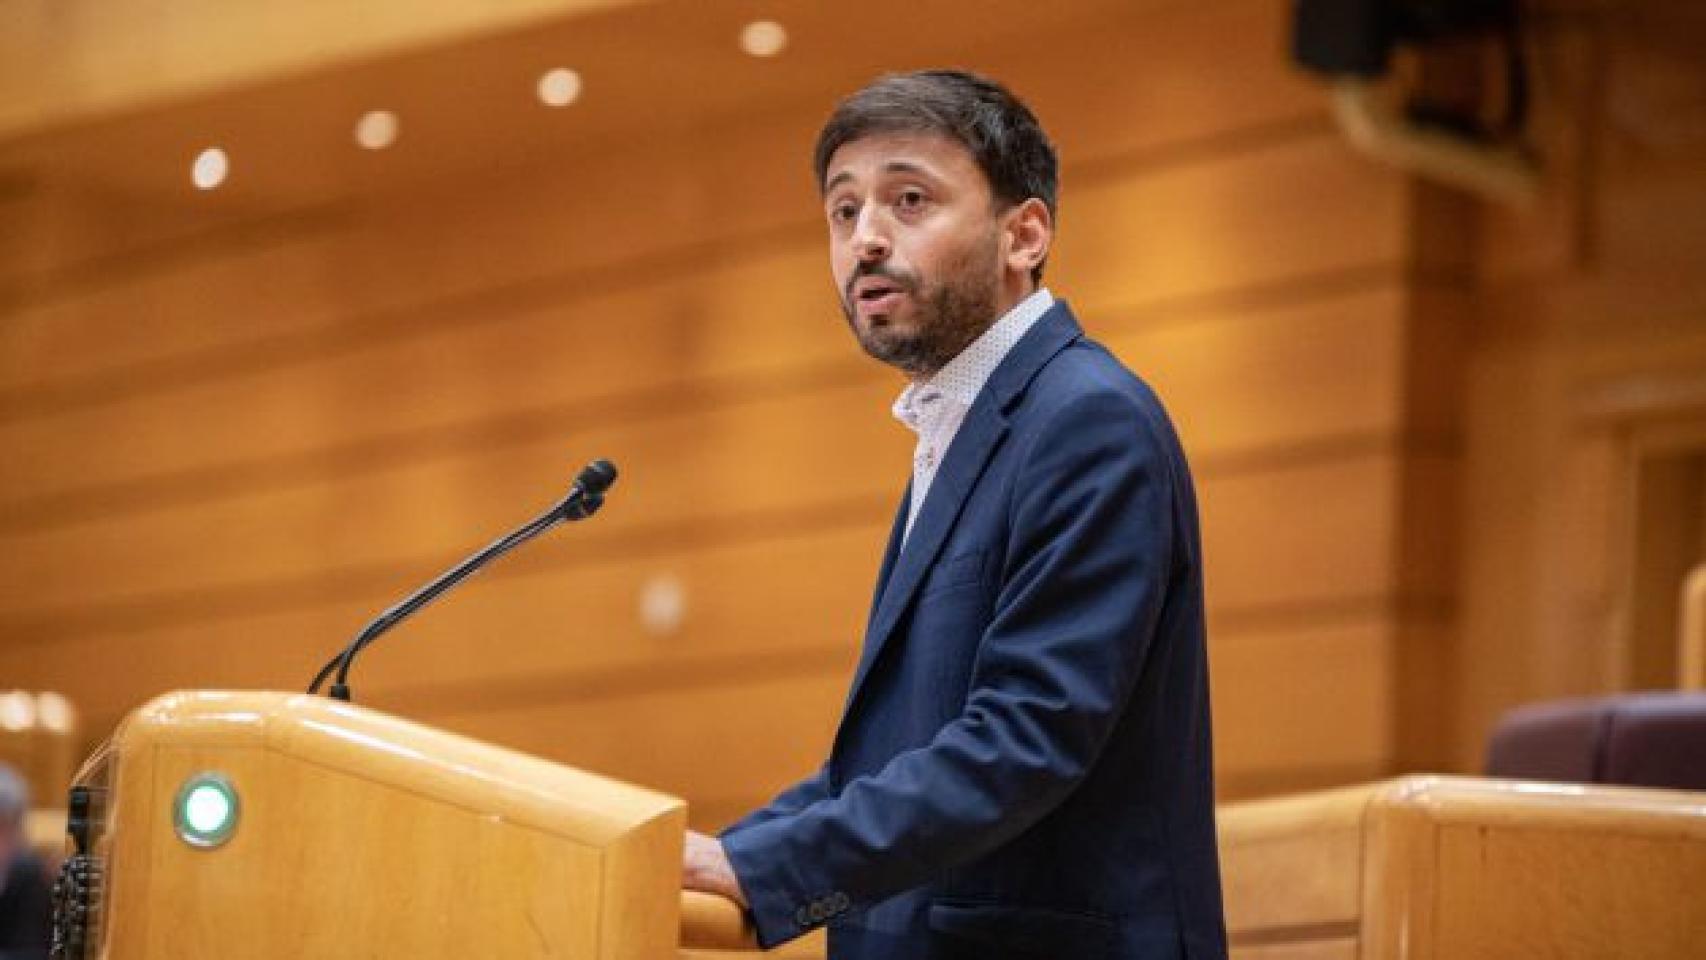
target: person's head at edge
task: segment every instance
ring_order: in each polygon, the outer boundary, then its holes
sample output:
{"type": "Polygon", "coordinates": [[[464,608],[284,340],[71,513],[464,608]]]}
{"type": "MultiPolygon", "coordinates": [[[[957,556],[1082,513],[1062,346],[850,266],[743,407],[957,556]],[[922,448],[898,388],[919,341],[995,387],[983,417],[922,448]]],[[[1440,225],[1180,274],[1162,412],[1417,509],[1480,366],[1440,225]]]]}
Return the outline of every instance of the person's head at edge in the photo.
{"type": "Polygon", "coordinates": [[[0,881],[2,883],[6,867],[24,844],[24,818],[28,810],[29,798],[28,787],[20,776],[7,764],[0,762],[0,881]]]}
{"type": "Polygon", "coordinates": [[[1052,242],[1058,175],[1055,151],[1031,111],[1003,87],[983,77],[959,71],[933,70],[885,76],[841,101],[819,134],[813,161],[829,227],[832,272],[849,325],[866,353],[920,380],[935,374],[1010,308],[1036,289],[1052,242]]]}

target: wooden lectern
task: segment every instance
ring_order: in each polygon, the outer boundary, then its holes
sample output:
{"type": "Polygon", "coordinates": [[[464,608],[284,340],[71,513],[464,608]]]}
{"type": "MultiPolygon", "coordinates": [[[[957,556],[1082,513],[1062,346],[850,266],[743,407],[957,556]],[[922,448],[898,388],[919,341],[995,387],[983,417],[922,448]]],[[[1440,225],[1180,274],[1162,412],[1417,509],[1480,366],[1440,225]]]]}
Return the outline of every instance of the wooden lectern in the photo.
{"type": "MultiPolygon", "coordinates": [[[[61,875],[56,951],[69,960],[188,960],[192,958],[584,958],[588,960],[674,960],[680,945],[682,899],[679,888],[686,805],[681,800],[338,701],[296,694],[197,692],[166,695],[131,713],[74,779],[68,828],[73,848],[61,875]]],[[[734,944],[746,936],[737,907],[721,898],[698,898],[691,903],[698,922],[734,944]]]]}

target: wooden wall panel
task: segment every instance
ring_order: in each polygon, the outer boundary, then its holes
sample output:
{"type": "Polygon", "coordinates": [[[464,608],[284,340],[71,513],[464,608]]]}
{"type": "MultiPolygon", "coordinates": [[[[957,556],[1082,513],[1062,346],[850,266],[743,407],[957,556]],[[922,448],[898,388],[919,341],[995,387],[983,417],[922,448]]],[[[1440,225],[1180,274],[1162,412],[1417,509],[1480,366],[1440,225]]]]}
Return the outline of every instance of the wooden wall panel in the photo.
{"type": "Polygon", "coordinates": [[[753,251],[780,238],[814,236],[801,230],[818,222],[816,197],[798,155],[820,118],[817,108],[744,120],[728,137],[704,137],[696,165],[683,169],[676,154],[648,143],[642,150],[600,151],[479,186],[439,184],[420,193],[336,204],[323,213],[283,212],[258,219],[285,243],[254,247],[243,224],[214,230],[162,250],[140,271],[112,263],[110,279],[95,284],[67,266],[63,295],[56,275],[28,287],[20,331],[8,338],[29,351],[14,365],[29,383],[90,377],[140,364],[160,364],[190,350],[218,358],[248,347],[283,345],[324,352],[375,323],[403,323],[402,311],[420,326],[466,323],[486,303],[518,299],[540,304],[571,299],[582,291],[646,285],[663,272],[753,251]],[[104,357],[73,357],[49,348],[71,337],[85,344],[136,321],[136,301],[168,313],[188,301],[228,322],[187,332],[180,342],[156,343],[120,334],[104,357]],[[220,301],[200,301],[199,275],[207,272],[215,282],[208,288],[220,301]],[[589,189],[587,184],[648,183],[645,190],[589,189]],[[746,200],[764,183],[775,200],[759,204],[746,200]],[[79,279],[97,289],[78,295],[79,279]]]}
{"type": "MultiPolygon", "coordinates": [[[[296,456],[531,413],[558,416],[561,429],[622,413],[621,402],[673,387],[651,401],[690,404],[696,389],[757,392],[803,386],[814,365],[837,360],[840,368],[819,376],[846,380],[848,336],[821,274],[822,252],[812,250],[754,259],[642,288],[493,313],[456,325],[429,325],[415,331],[400,322],[390,336],[303,358],[283,357],[255,368],[182,384],[161,383],[145,395],[92,406],[73,407],[0,426],[5,441],[39,454],[35,468],[7,472],[6,492],[19,497],[40,496],[67,472],[94,468],[105,482],[155,478],[237,462],[296,456]],[[750,293],[760,288],[781,313],[751,310],[750,293]],[[317,386],[305,397],[303,382],[317,386]]],[[[879,379],[881,372],[858,369],[865,379],[879,379]]]]}
{"type": "Polygon", "coordinates": [[[1290,12],[1264,0],[1218,0],[1212,3],[1157,3],[1118,27],[1099,32],[1081,28],[1062,38],[1063,44],[1033,43],[1022,55],[1001,58],[998,75],[1023,94],[1046,125],[1067,164],[1069,182],[1075,170],[1103,158],[1127,152],[1163,153],[1201,151],[1206,145],[1248,141],[1303,117],[1320,118],[1326,111],[1312,80],[1276,55],[1275,40],[1281,36],[1290,12]],[[1201,61],[1209,50],[1224,69],[1204,70],[1201,61]]]}
{"type": "MultiPolygon", "coordinates": [[[[751,331],[757,349],[742,357],[728,344],[744,342],[739,311],[719,315],[720,326],[735,328],[729,338],[694,338],[666,315],[667,298],[628,297],[607,307],[641,321],[631,328],[579,322],[541,330],[476,331],[474,336],[446,334],[316,369],[324,390],[304,397],[299,372],[288,368],[231,385],[172,392],[148,404],[131,403],[15,425],[10,436],[19,449],[35,449],[37,469],[59,488],[16,502],[0,528],[45,528],[82,519],[92,509],[124,513],[179,498],[221,496],[302,482],[302,474],[331,475],[441,454],[464,442],[489,455],[483,435],[508,440],[527,430],[547,437],[568,423],[650,415],[672,403],[713,402],[848,382],[897,383],[897,379],[854,356],[840,322],[778,324],[778,339],[799,328],[817,327],[821,360],[796,346],[797,369],[784,374],[756,369],[783,360],[768,355],[762,330],[751,331]],[[574,356],[611,357],[610,363],[572,366],[574,356]],[[301,409],[305,399],[318,400],[325,409],[301,409]],[[72,465],[86,469],[65,483],[72,465]],[[699,372],[726,376],[690,380],[699,372]],[[221,489],[237,478],[249,483],[221,489]]],[[[1401,298],[1388,287],[1272,307],[1154,315],[1138,310],[1089,308],[1089,329],[1158,386],[1197,456],[1241,455],[1262,447],[1316,443],[1392,430],[1398,413],[1395,359],[1402,346],[1401,298]]],[[[17,481],[29,459],[7,473],[17,481]]]]}
{"type": "MultiPolygon", "coordinates": [[[[8,632],[52,632],[55,623],[98,604],[191,603],[196,594],[246,592],[309,580],[361,574],[364,568],[433,569],[527,518],[507,504],[548,504],[554,492],[537,478],[564,474],[556,446],[529,456],[435,464],[351,479],[342,484],[159,512],[13,539],[15,550],[1,562],[12,612],[3,622],[8,632]],[[480,529],[456,519],[470,516],[490,517],[480,529]]],[[[1376,454],[1201,480],[1207,573],[1216,606],[1234,609],[1380,603],[1395,583],[1391,564],[1395,461],[1388,455],[1376,454]]],[[[645,456],[621,444],[598,445],[636,473],[603,515],[576,533],[584,550],[611,549],[638,535],[663,536],[700,518],[721,518],[726,529],[737,530],[740,518],[854,502],[876,511],[894,495],[895,480],[869,480],[865,465],[890,437],[864,442],[849,434],[827,451],[816,442],[816,427],[798,428],[811,436],[789,445],[782,426],[721,431],[715,419],[690,418],[676,430],[662,423],[645,432],[645,456]],[[747,440],[772,443],[766,450],[746,450],[736,445],[747,440]]],[[[904,462],[905,447],[891,446],[882,462],[904,462]]]]}
{"type": "MultiPolygon", "coordinates": [[[[27,418],[0,424],[0,444],[28,453],[0,481],[5,498],[40,496],[73,476],[95,474],[112,483],[372,438],[376,434],[483,419],[500,410],[566,406],[616,389],[760,368],[785,356],[808,362],[834,349],[838,325],[815,238],[753,263],[736,263],[615,301],[565,302],[507,317],[497,302],[498,319],[412,330],[394,323],[387,336],[321,355],[258,363],[184,385],[166,381],[122,403],[52,405],[27,418]],[[755,310],[754,291],[774,289],[777,312],[755,310]],[[785,321],[803,327],[773,339],[768,332],[785,321]],[[305,381],[319,386],[306,397],[299,388],[305,381]]],[[[1401,193],[1391,178],[1355,164],[1331,138],[1312,136],[1274,148],[1238,153],[1227,159],[1090,185],[1082,191],[1086,210],[1063,239],[1057,264],[1072,295],[1086,306],[1170,300],[1398,259],[1392,214],[1401,193]],[[1275,175],[1293,184],[1282,194],[1269,189],[1275,175]],[[1322,215],[1342,204],[1343,218],[1322,215]]],[[[458,236],[466,225],[447,220],[438,231],[458,236]]]]}
{"type": "Polygon", "coordinates": [[[1211,622],[1211,690],[1214,707],[1216,767],[1221,776],[1223,797],[1249,779],[1279,774],[1318,775],[1327,783],[1353,770],[1378,770],[1391,757],[1393,630],[1379,614],[1306,625],[1223,630],[1211,622]]]}
{"type": "Polygon", "coordinates": [[[1397,458],[1377,450],[1369,454],[1278,467],[1257,472],[1199,478],[1206,582],[1213,606],[1235,612],[1282,615],[1300,606],[1325,605],[1331,608],[1378,606],[1391,592],[1396,574],[1392,567],[1397,458]]]}
{"type": "MultiPolygon", "coordinates": [[[[1261,473],[1202,483],[1211,607],[1226,614],[1231,628],[1278,619],[1388,610],[1391,573],[1379,564],[1391,544],[1372,536],[1388,512],[1381,490],[1390,491],[1390,460],[1377,456],[1360,462],[1261,473]],[[1298,509],[1299,501],[1318,504],[1310,509],[1298,509]]],[[[96,540],[83,554],[66,558],[66,571],[85,570],[110,592],[104,602],[85,584],[83,606],[62,599],[56,606],[14,607],[6,629],[28,647],[88,635],[120,635],[152,625],[171,627],[209,618],[212,610],[239,611],[246,600],[263,607],[279,601],[267,598],[269,565],[281,563],[281,545],[269,540],[269,551],[244,553],[248,533],[217,537],[218,518],[203,523],[210,536],[172,557],[150,557],[146,541],[131,549],[132,536],[96,540]],[[161,576],[161,593],[139,603],[134,596],[153,584],[142,575],[161,576]],[[182,589],[184,581],[199,583],[199,590],[182,589]],[[112,584],[129,570],[128,584],[112,584]]],[[[441,562],[426,563],[433,550],[407,555],[376,530],[365,532],[381,542],[368,544],[370,571],[346,562],[341,573],[318,566],[314,550],[306,549],[273,588],[301,595],[303,604],[313,602],[318,591],[348,593],[353,579],[375,603],[386,594],[396,594],[463,552],[460,545],[445,543],[441,562]]],[[[645,530],[669,543],[672,528],[654,521],[625,523],[611,517],[608,532],[589,525],[556,535],[572,542],[542,543],[512,562],[520,569],[560,556],[580,560],[623,549],[645,530]]],[[[830,523],[852,522],[869,531],[863,551],[866,576],[858,578],[862,595],[892,501],[892,489],[829,504],[833,511],[805,517],[808,530],[830,523]]],[[[522,624],[549,619],[554,599],[548,587],[530,600],[517,596],[481,609],[503,623],[508,608],[522,624]]],[[[732,547],[765,531],[765,514],[735,505],[712,540],[732,547]]],[[[346,505],[320,517],[284,514],[285,529],[302,522],[328,526],[358,507],[346,505]]],[[[800,589],[799,566],[777,565],[777,593],[800,589]]],[[[601,632],[628,621],[627,614],[612,613],[589,624],[601,632]]],[[[67,572],[62,579],[43,578],[39,591],[70,590],[67,572]]],[[[353,519],[342,521],[355,529],[350,550],[365,535],[353,519]]],[[[441,533],[441,541],[474,539],[454,530],[441,533]]],[[[673,534],[681,537],[692,527],[684,522],[673,534]]],[[[757,596],[751,611],[766,609],[757,596]]]]}
{"type": "MultiPolygon", "coordinates": [[[[123,461],[128,442],[87,443],[88,431],[67,431],[65,437],[83,441],[90,459],[99,459],[112,489],[95,488],[82,498],[90,514],[74,527],[29,530],[18,540],[16,589],[45,606],[55,603],[54,586],[90,598],[71,571],[97,576],[102,591],[126,595],[209,583],[187,571],[216,563],[215,584],[300,575],[332,554],[347,564],[377,563],[399,556],[457,549],[471,535],[410,519],[445,512],[407,498],[461,491],[461,503],[525,503],[548,498],[548,479],[571,472],[559,459],[565,444],[542,415],[524,410],[512,418],[362,448],[329,436],[335,445],[316,457],[238,466],[185,480],[202,482],[175,497],[170,483],[124,487],[113,460],[123,461]],[[138,513],[124,508],[126,497],[152,493],[172,509],[138,513]],[[246,552],[241,541],[274,530],[286,535],[268,551],[246,552]],[[182,558],[167,556],[174,528],[206,530],[209,539],[177,542],[182,558]],[[120,569],[112,574],[86,565],[96,557],[120,569]],[[292,538],[301,559],[287,559],[292,538]],[[501,458],[492,447],[510,447],[501,458]]],[[[871,494],[893,485],[888,471],[861,471],[871,463],[904,458],[904,435],[878,414],[895,386],[853,374],[854,386],[742,405],[738,389],[725,390],[735,406],[703,416],[669,416],[704,396],[661,394],[634,413],[671,421],[589,431],[576,440],[590,451],[638,456],[639,480],[624,481],[620,503],[634,503],[636,516],[656,520],[694,507],[694,494],[721,499],[697,477],[728,477],[762,463],[767,483],[753,489],[745,505],[764,509],[766,491],[871,494]],[[819,421],[843,421],[855,434],[839,447],[843,461],[814,456],[819,421]],[[814,479],[800,487],[786,480],[786,465],[815,467],[814,479]],[[678,457],[694,450],[711,460],[658,460],[665,451],[678,457]],[[801,428],[790,435],[767,426],[790,418],[801,428]],[[727,436],[747,445],[702,442],[727,436]],[[654,485],[665,477],[675,477],[668,489],[654,485]],[[643,491],[653,493],[653,500],[632,501],[643,491]]],[[[1335,424],[1311,416],[1327,407],[1377,416],[1393,399],[1378,397],[1378,370],[1354,338],[1268,360],[1265,367],[1299,386],[1262,405],[1262,385],[1241,382],[1254,362],[1228,363],[1232,350],[1210,351],[1214,331],[1203,327],[1176,337],[1186,349],[1198,338],[1199,367],[1221,363],[1200,388],[1206,396],[1185,396],[1187,421],[1214,421],[1190,408],[1214,409],[1219,397],[1244,393],[1245,402],[1226,411],[1235,415],[1263,405],[1271,419],[1339,439],[1335,424]],[[1372,373],[1374,380],[1329,380],[1325,373],[1342,368],[1372,373]],[[1323,403],[1314,382],[1337,382],[1354,396],[1328,391],[1323,403]]],[[[116,408],[114,424],[153,422],[164,442],[204,457],[226,457],[256,425],[250,410],[229,417],[230,437],[207,436],[191,426],[191,409],[167,408],[156,420],[145,406],[116,408]]],[[[1268,338],[1250,339],[1246,357],[1266,359],[1278,339],[1305,345],[1316,331],[1287,331],[1264,325],[1268,338]]],[[[308,442],[337,423],[334,400],[327,411],[296,429],[308,442]]],[[[1384,304],[1386,335],[1371,346],[1389,358],[1398,345],[1392,333],[1392,304],[1384,304]]],[[[208,411],[242,411],[229,396],[190,405],[208,411]]],[[[1153,363],[1164,376],[1173,361],[1158,350],[1153,363]]],[[[14,514],[16,523],[41,523],[38,512],[14,514]]],[[[285,430],[265,430],[251,443],[262,443],[285,430]]],[[[810,387],[810,376],[785,383],[786,387],[810,387]]],[[[280,387],[280,408],[290,407],[288,387],[280,387]]],[[[1350,314],[1373,332],[1381,330],[1359,315],[1350,314]]],[[[1220,330],[1220,342],[1241,335],[1220,330]]],[[[1140,369],[1153,365],[1133,355],[1140,369]]],[[[1251,423],[1230,415],[1227,423],[1251,423]]],[[[66,509],[60,522],[76,516],[66,509]]]]}
{"type": "Polygon", "coordinates": [[[1165,167],[1148,176],[1128,178],[1109,168],[1104,179],[1078,185],[1072,196],[1084,209],[1076,214],[1065,203],[1053,261],[1080,299],[1161,303],[1233,290],[1329,277],[1372,266],[1394,266],[1404,257],[1402,180],[1350,154],[1335,134],[1322,126],[1313,133],[1165,167]]]}
{"type": "MultiPolygon", "coordinates": [[[[521,407],[452,422],[459,405],[477,409],[498,401],[477,395],[478,380],[455,392],[438,389],[445,379],[430,359],[399,348],[382,356],[401,356],[392,383],[397,394],[424,407],[439,407],[446,423],[418,430],[395,430],[365,414],[397,402],[388,396],[352,404],[363,415],[336,417],[351,404],[328,399],[326,411],[298,410],[302,397],[296,377],[287,371],[263,377],[264,394],[204,399],[199,390],[184,395],[194,403],[171,403],[153,423],[161,446],[227,462],[150,472],[126,480],[107,473],[108,459],[137,440],[129,435],[76,452],[94,473],[47,493],[15,501],[0,519],[0,534],[52,535],[66,527],[193,503],[206,504],[323,482],[346,483],[351,476],[459,455],[503,462],[498,450],[524,444],[528,437],[558,438],[563,427],[593,420],[641,421],[639,429],[674,405],[741,403],[748,393],[789,396],[819,384],[868,383],[869,406],[843,415],[875,428],[880,391],[892,389],[896,379],[852,356],[843,330],[831,330],[842,357],[786,374],[733,376],[630,391],[619,389],[619,375],[592,371],[586,398],[549,405],[524,397],[521,407]],[[297,435],[314,449],[229,462],[235,446],[270,446],[297,435]],[[349,440],[321,433],[347,421],[376,436],[349,440]],[[203,432],[209,421],[229,426],[226,443],[209,444],[203,432]],[[258,421],[268,428],[248,439],[258,421]]],[[[1258,468],[1265,458],[1341,453],[1393,428],[1399,413],[1393,361],[1402,346],[1400,300],[1390,289],[1262,310],[1201,313],[1177,322],[1127,311],[1101,311],[1088,318],[1092,331],[1152,380],[1166,398],[1200,470],[1258,468]]],[[[508,382],[516,393],[535,385],[539,394],[568,391],[546,372],[508,382]]],[[[121,432],[144,413],[127,404],[105,410],[113,432],[121,432]]],[[[518,357],[552,355],[520,336],[506,341],[518,357]]],[[[464,349],[433,350],[444,368],[463,367],[464,349]]],[[[643,381],[649,366],[634,362],[634,377],[643,381]]],[[[47,481],[65,465],[41,468],[47,481]]],[[[541,475],[532,489],[543,492],[547,478],[541,475]]],[[[166,455],[150,448],[138,458],[166,455]]],[[[62,447],[82,437],[68,434],[62,447]]]]}
{"type": "Polygon", "coordinates": [[[48,289],[35,288],[33,296],[11,310],[0,336],[0,379],[9,400],[57,386],[65,398],[76,396],[69,390],[102,382],[101,378],[232,344],[265,340],[349,311],[348,299],[366,288],[326,255],[327,238],[349,233],[357,222],[348,209],[273,223],[258,238],[225,236],[201,249],[126,274],[106,269],[48,289]],[[186,303],[206,304],[207,311],[183,309],[186,303]]]}
{"type": "Polygon", "coordinates": [[[1406,333],[1405,297],[1394,281],[1373,281],[1349,292],[1286,297],[1277,305],[1220,306],[1210,310],[1149,313],[1114,309],[1086,319],[1091,332],[1151,383],[1167,405],[1198,473],[1260,469],[1282,459],[1343,454],[1346,446],[1393,434],[1401,427],[1403,411],[1399,371],[1406,333]]]}
{"type": "MultiPolygon", "coordinates": [[[[752,533],[741,539],[698,547],[665,543],[651,553],[603,555],[566,531],[515,556],[511,564],[491,570],[393,632],[362,657],[359,689],[385,702],[417,707],[434,698],[489,705],[517,683],[547,675],[568,682],[683,664],[762,663],[764,658],[839,647],[855,652],[888,517],[795,535],[752,533]],[[640,593],[657,577],[671,577],[684,597],[686,616],[676,631],[657,633],[645,628],[640,619],[640,593]],[[785,576],[786,571],[811,569],[812,577],[785,576]]],[[[192,604],[150,622],[135,617],[16,639],[0,648],[0,673],[10,681],[56,683],[79,702],[135,706],[135,692],[200,687],[293,688],[306,685],[315,668],[379,611],[377,598],[403,594],[435,570],[388,577],[389,584],[362,583],[362,598],[305,599],[281,608],[261,601],[254,610],[226,609],[220,617],[192,604]]]]}
{"type": "MultiPolygon", "coordinates": [[[[692,798],[704,798],[712,808],[732,797],[742,802],[767,796],[819,767],[829,747],[846,682],[841,663],[827,657],[821,673],[730,684],[701,691],[663,691],[587,701],[569,701],[468,714],[422,711],[422,718],[456,731],[692,798]]],[[[689,809],[696,826],[707,829],[719,826],[689,809]]]]}
{"type": "Polygon", "coordinates": [[[582,534],[592,544],[705,516],[726,516],[870,495],[889,496],[896,485],[890,470],[874,481],[871,462],[904,465],[909,457],[903,430],[886,413],[892,390],[860,385],[694,413],[685,408],[632,424],[564,430],[560,436],[494,445],[481,457],[457,449],[448,457],[406,460],[401,467],[353,471],[207,503],[191,502],[10,539],[18,551],[0,561],[0,568],[19,577],[4,589],[24,603],[46,607],[84,600],[258,582],[305,575],[326,568],[330,557],[338,568],[462,554],[551,505],[587,458],[609,455],[625,472],[603,513],[582,534]],[[838,443],[823,443],[824,425],[835,425],[838,443]]]}

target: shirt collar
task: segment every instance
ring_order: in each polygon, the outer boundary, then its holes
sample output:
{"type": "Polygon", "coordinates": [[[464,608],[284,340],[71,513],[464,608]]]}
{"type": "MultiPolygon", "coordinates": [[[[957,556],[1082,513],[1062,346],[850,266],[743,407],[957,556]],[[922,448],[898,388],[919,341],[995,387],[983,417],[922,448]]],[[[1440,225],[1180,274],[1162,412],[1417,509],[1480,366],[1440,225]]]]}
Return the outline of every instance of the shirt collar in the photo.
{"type": "Polygon", "coordinates": [[[1055,303],[1047,288],[1039,288],[1012,308],[969,345],[927,380],[910,383],[895,401],[893,411],[895,417],[916,431],[926,414],[925,408],[942,399],[951,400],[963,408],[969,408],[989,378],[1011,350],[1029,330],[1055,303]]]}

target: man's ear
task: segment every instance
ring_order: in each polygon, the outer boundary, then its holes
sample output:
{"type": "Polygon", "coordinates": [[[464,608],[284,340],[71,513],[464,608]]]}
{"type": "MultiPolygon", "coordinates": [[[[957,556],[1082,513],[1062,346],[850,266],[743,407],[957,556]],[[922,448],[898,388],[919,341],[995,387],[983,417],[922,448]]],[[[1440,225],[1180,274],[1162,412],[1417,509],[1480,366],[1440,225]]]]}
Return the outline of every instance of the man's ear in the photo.
{"type": "Polygon", "coordinates": [[[1033,197],[1024,201],[1008,212],[1006,231],[1005,265],[1009,269],[1029,276],[1046,258],[1052,245],[1053,229],[1052,215],[1043,200],[1033,197]]]}

